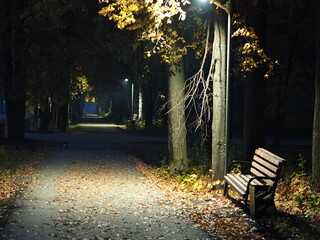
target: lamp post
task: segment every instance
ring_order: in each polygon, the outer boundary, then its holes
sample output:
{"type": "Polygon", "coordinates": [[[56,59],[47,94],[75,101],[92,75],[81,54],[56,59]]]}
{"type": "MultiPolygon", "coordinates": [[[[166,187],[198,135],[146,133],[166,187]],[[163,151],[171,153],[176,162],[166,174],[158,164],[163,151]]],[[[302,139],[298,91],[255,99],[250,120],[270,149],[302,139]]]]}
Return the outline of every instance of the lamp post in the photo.
{"type": "MultiPolygon", "coordinates": [[[[133,112],[134,98],[134,85],[132,81],[130,81],[131,83],[131,115],[130,119],[133,120],[133,112]]],[[[129,81],[126,77],[125,82],[129,82],[129,81]]]]}
{"type": "MultiPolygon", "coordinates": [[[[225,157],[224,155],[225,161],[225,167],[224,171],[226,172],[226,170],[228,159],[229,146],[230,138],[229,121],[230,123],[230,105],[229,101],[230,95],[230,49],[231,27],[231,4],[232,0],[226,0],[224,5],[218,6],[221,8],[226,12],[227,16],[227,24],[226,45],[226,68],[225,89],[225,157]]],[[[212,3],[214,1],[204,0],[198,0],[199,2],[204,3],[208,3],[208,2],[212,3]]],[[[221,3],[216,3],[219,4],[221,3]]]]}
{"type": "MultiPolygon", "coordinates": [[[[229,128],[230,122],[230,105],[229,101],[230,89],[230,54],[231,28],[231,0],[227,0],[229,1],[229,8],[227,12],[228,16],[227,23],[227,57],[226,62],[227,60],[226,79],[226,125],[225,129],[226,139],[226,149],[225,147],[226,152],[225,154],[226,168],[228,167],[227,166],[229,154],[230,134],[229,128]]],[[[226,170],[225,168],[225,174],[227,170],[227,169],[226,170]]]]}

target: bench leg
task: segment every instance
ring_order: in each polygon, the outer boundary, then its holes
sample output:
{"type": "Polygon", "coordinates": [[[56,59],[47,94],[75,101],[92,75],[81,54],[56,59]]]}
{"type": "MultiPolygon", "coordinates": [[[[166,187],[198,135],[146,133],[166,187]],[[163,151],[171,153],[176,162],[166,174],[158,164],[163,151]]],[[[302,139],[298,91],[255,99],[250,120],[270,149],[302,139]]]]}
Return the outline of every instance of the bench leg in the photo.
{"type": "Polygon", "coordinates": [[[250,216],[254,219],[256,219],[257,215],[256,200],[256,189],[253,185],[249,186],[250,202],[249,200],[250,208],[250,216]]]}
{"type": "Polygon", "coordinates": [[[251,186],[249,187],[250,197],[249,203],[250,205],[250,216],[255,219],[261,218],[262,217],[269,212],[269,213],[275,210],[275,206],[273,196],[273,194],[270,195],[270,192],[268,192],[269,188],[264,186],[251,186]]]}
{"type": "Polygon", "coordinates": [[[248,201],[248,195],[247,193],[244,197],[244,210],[247,214],[248,209],[248,205],[247,207],[248,201]]]}
{"type": "Polygon", "coordinates": [[[225,180],[224,189],[223,196],[228,196],[228,184],[225,180]]]}

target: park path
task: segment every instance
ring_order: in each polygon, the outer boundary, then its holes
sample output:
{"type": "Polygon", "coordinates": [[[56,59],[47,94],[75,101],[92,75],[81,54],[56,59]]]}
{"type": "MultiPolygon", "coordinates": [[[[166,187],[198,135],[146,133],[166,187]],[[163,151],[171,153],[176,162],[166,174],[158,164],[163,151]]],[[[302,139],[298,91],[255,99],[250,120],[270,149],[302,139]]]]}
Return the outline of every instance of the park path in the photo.
{"type": "Polygon", "coordinates": [[[0,230],[1,239],[89,239],[178,239],[211,239],[207,234],[186,218],[178,215],[169,200],[153,185],[147,182],[145,178],[136,170],[135,165],[123,148],[123,143],[155,141],[166,141],[165,137],[127,135],[117,130],[112,125],[83,125],[82,130],[70,134],[54,133],[33,133],[26,136],[30,138],[56,141],[58,147],[45,159],[39,172],[28,188],[17,202],[4,228],[0,230]],[[68,141],[68,148],[59,147],[59,142],[68,141]]]}

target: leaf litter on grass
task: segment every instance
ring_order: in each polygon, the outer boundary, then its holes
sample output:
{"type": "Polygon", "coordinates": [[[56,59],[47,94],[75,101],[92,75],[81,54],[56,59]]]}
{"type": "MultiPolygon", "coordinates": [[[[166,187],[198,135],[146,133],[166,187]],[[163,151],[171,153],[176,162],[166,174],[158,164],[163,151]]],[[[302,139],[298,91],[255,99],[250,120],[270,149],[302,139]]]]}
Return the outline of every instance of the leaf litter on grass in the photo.
{"type": "Polygon", "coordinates": [[[218,234],[225,239],[276,239],[267,231],[260,232],[256,231],[258,224],[244,213],[243,210],[227,198],[221,196],[221,192],[195,192],[191,190],[187,191],[186,189],[181,190],[179,187],[181,183],[175,178],[165,178],[159,174],[156,168],[146,164],[137,158],[133,157],[132,158],[134,162],[135,160],[138,171],[148,177],[149,181],[158,186],[170,199],[171,203],[176,209],[176,214],[190,218],[194,223],[214,236],[218,234]]]}
{"type": "MultiPolygon", "coordinates": [[[[254,226],[248,231],[253,231],[253,235],[252,239],[260,239],[260,235],[266,239],[320,239],[320,219],[319,204],[320,198],[319,191],[309,190],[312,184],[309,178],[298,176],[298,179],[284,179],[279,182],[276,193],[275,200],[277,211],[264,217],[256,222],[253,221],[249,226],[254,226]]],[[[213,191],[205,188],[196,188],[188,178],[190,174],[178,179],[167,174],[162,166],[160,171],[150,165],[158,167],[163,158],[159,157],[154,165],[155,160],[149,161],[157,155],[163,156],[165,149],[164,143],[137,143],[128,146],[128,154],[136,157],[139,171],[148,176],[149,180],[160,187],[163,191],[172,196],[180,196],[176,202],[191,202],[184,200],[187,198],[192,200],[194,206],[201,205],[207,195],[209,203],[211,200],[226,206],[229,199],[222,198],[222,192],[213,191]],[[149,152],[149,144],[152,150],[149,152]]],[[[204,227],[213,222],[218,225],[222,232],[230,231],[229,227],[224,220],[227,207],[220,210],[216,206],[213,208],[204,208],[205,214],[199,213],[198,207],[193,210],[186,210],[188,216],[196,221],[205,221],[204,227]],[[206,217],[206,212],[209,217],[206,217]],[[218,218],[217,220],[212,218],[218,218]]],[[[232,236],[232,231],[225,234],[232,239],[241,239],[241,234],[244,239],[249,238],[252,234],[247,235],[245,231],[247,224],[241,225],[244,220],[240,218],[243,213],[242,209],[235,211],[241,201],[239,195],[232,191],[229,191],[229,195],[236,201],[232,201],[230,206],[231,212],[235,212],[239,221],[234,224],[235,228],[239,227],[239,237],[232,236]]],[[[200,180],[204,182],[209,181],[198,174],[196,182],[200,180]]],[[[290,151],[295,150],[300,152],[301,149],[290,149],[290,151]]],[[[211,226],[210,229],[215,229],[215,226],[211,226]]]]}
{"type": "MultiPolygon", "coordinates": [[[[46,144],[41,146],[41,150],[31,151],[25,147],[17,149],[11,147],[10,151],[7,154],[12,162],[18,161],[19,162],[23,162],[23,164],[19,163],[12,163],[10,169],[2,169],[0,177],[0,223],[5,220],[9,206],[13,204],[15,198],[18,194],[23,193],[30,183],[30,182],[35,180],[39,164],[46,155],[50,149],[50,145],[46,144]],[[19,155],[17,160],[15,159],[15,155],[19,155]],[[25,159],[20,159],[23,157],[25,159]],[[12,165],[15,164],[15,166],[12,165]]],[[[2,146],[2,153],[4,150],[2,146]]]]}

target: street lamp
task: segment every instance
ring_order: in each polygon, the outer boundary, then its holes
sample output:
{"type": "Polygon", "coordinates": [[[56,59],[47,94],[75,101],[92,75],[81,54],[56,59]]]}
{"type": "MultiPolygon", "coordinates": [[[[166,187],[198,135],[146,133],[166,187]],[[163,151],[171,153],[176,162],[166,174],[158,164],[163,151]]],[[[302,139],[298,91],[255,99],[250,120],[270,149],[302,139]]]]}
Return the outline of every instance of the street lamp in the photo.
{"type": "MultiPolygon", "coordinates": [[[[130,81],[131,83],[131,118],[130,116],[131,120],[133,120],[133,110],[134,96],[134,85],[132,81],[130,81]]],[[[129,81],[126,77],[125,82],[129,82],[129,81]]]]}
{"type": "Polygon", "coordinates": [[[210,1],[211,0],[197,0],[194,4],[199,7],[202,8],[202,7],[206,7],[206,5],[209,5],[210,1]]]}
{"type": "MultiPolygon", "coordinates": [[[[225,95],[226,99],[225,124],[225,162],[226,164],[228,161],[228,157],[229,147],[230,135],[229,137],[230,132],[229,128],[230,116],[230,106],[229,100],[230,96],[230,47],[231,27],[231,4],[232,0],[227,0],[225,4],[226,5],[221,6],[227,14],[227,29],[226,50],[226,80],[226,90],[225,95]]],[[[205,2],[209,2],[209,0],[198,0],[198,2],[205,3],[205,2]]],[[[225,168],[227,165],[225,164],[225,168]]],[[[226,172],[226,168],[224,171],[226,172]]]]}

